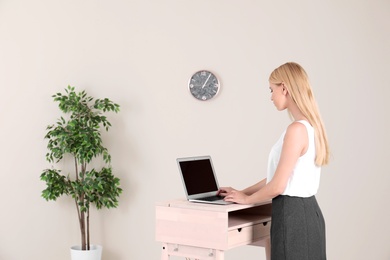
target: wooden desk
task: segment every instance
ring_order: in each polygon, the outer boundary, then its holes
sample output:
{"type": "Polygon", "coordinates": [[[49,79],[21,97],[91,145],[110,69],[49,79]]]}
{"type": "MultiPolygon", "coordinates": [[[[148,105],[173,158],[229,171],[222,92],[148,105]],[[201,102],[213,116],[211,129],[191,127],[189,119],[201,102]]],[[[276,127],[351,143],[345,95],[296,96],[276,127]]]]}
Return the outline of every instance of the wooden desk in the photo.
{"type": "Polygon", "coordinates": [[[162,243],[162,260],[168,260],[170,256],[179,256],[189,258],[209,260],[220,260],[224,259],[224,252],[229,249],[244,245],[253,245],[265,247],[267,260],[270,260],[270,237],[271,215],[271,202],[253,205],[241,205],[237,204],[223,205],[218,205],[189,202],[185,200],[175,200],[171,201],[157,203],[156,208],[156,240],[162,243]]]}

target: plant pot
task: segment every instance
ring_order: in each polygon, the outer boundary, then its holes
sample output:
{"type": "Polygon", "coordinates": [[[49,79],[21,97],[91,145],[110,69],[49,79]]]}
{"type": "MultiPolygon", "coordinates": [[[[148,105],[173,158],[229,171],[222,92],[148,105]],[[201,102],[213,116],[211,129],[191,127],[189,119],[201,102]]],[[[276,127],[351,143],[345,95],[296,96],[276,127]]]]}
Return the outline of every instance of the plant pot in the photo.
{"type": "Polygon", "coordinates": [[[101,260],[102,250],[102,246],[98,245],[90,245],[90,250],[81,250],[81,246],[72,246],[70,250],[71,252],[71,259],[74,260],[101,260]]]}

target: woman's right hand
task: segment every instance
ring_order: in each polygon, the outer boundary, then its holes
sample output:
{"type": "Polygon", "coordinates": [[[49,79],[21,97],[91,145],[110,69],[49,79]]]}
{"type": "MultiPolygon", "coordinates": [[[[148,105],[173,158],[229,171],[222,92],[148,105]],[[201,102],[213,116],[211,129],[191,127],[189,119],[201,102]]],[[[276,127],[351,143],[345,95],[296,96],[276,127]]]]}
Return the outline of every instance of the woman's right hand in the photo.
{"type": "Polygon", "coordinates": [[[218,191],[217,195],[225,197],[228,194],[232,191],[236,190],[235,189],[231,187],[220,187],[220,189],[218,191]]]}

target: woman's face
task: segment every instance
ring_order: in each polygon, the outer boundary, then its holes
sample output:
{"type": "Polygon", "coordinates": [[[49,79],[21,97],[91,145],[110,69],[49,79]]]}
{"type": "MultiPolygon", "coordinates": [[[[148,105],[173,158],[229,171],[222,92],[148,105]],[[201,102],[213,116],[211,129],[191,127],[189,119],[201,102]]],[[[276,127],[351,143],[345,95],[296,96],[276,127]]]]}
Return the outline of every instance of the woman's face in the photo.
{"type": "Polygon", "coordinates": [[[283,83],[278,85],[271,83],[270,84],[271,99],[277,109],[277,110],[281,111],[285,109],[286,109],[286,90],[283,84],[283,83]]]}

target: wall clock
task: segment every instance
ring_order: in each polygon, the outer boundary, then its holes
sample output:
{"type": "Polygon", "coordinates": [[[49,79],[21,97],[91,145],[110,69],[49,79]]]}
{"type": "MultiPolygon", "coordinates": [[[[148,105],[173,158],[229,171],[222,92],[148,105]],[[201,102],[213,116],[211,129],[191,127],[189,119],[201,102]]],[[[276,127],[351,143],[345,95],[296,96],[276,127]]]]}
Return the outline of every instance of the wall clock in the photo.
{"type": "Polygon", "coordinates": [[[217,95],[220,89],[220,83],[217,77],[211,72],[207,70],[202,70],[194,73],[190,79],[188,85],[189,90],[192,95],[197,99],[203,101],[209,100],[213,98],[213,97],[217,95]]]}

